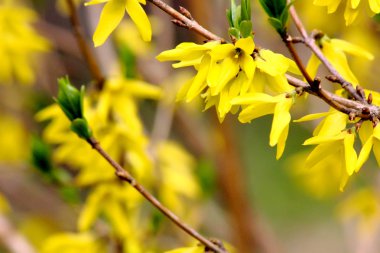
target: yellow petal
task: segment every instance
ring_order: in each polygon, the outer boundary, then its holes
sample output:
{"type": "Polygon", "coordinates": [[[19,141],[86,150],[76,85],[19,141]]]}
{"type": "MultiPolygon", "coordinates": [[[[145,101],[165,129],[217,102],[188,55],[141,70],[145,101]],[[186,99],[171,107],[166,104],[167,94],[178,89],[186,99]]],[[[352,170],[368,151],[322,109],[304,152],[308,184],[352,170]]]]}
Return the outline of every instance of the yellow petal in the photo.
{"type": "Polygon", "coordinates": [[[112,32],[117,26],[123,18],[125,11],[125,5],[124,1],[116,0],[110,0],[104,7],[101,13],[98,25],[95,32],[93,36],[93,40],[95,47],[97,47],[103,44],[112,32]]]}
{"type": "Polygon", "coordinates": [[[370,9],[375,13],[379,13],[380,11],[380,0],[369,0],[370,9]]]}
{"type": "Polygon", "coordinates": [[[354,134],[346,133],[344,140],[345,160],[346,170],[349,176],[352,175],[356,168],[357,159],[357,155],[355,150],[354,147],[355,136],[354,134]]]}
{"type": "Polygon", "coordinates": [[[126,10],[130,17],[137,27],[144,41],[150,41],[151,39],[152,34],[151,25],[147,16],[144,10],[141,6],[138,1],[134,0],[126,0],[126,4],[125,6],[126,10]]]}
{"type": "Polygon", "coordinates": [[[241,68],[245,73],[249,81],[250,81],[253,79],[256,67],[256,64],[252,57],[250,55],[242,54],[239,59],[240,60],[240,64],[239,64],[241,68]]]}
{"type": "Polygon", "coordinates": [[[231,102],[235,105],[246,105],[260,103],[274,103],[278,102],[278,99],[274,97],[264,93],[251,93],[249,94],[245,94],[245,95],[234,98],[231,102]]]}
{"type": "Polygon", "coordinates": [[[280,136],[279,137],[277,145],[276,160],[280,159],[285,149],[286,142],[289,130],[289,125],[287,125],[283,130],[280,136]]]}
{"type": "Polygon", "coordinates": [[[330,42],[334,48],[335,47],[338,48],[343,51],[350,54],[357,56],[363,57],[368,59],[369,60],[373,60],[374,58],[374,56],[369,52],[363,48],[346,41],[338,39],[331,39],[330,42]]]}
{"type": "Polygon", "coordinates": [[[363,146],[359,154],[359,155],[356,166],[355,171],[358,172],[363,165],[368,159],[373,145],[373,138],[371,137],[370,139],[369,137],[363,146]]]}
{"type": "Polygon", "coordinates": [[[330,136],[320,135],[312,137],[306,140],[303,144],[304,145],[313,145],[320,144],[324,143],[333,142],[344,139],[345,135],[345,133],[341,133],[336,135],[330,136]]]}
{"type": "Polygon", "coordinates": [[[283,132],[284,129],[288,126],[291,119],[291,115],[290,115],[289,111],[292,105],[292,99],[284,99],[286,100],[282,101],[276,105],[274,110],[274,114],[271,131],[270,134],[270,146],[273,146],[272,147],[277,144],[280,137],[283,132]]]}
{"type": "Polygon", "coordinates": [[[111,0],[92,0],[83,4],[86,6],[93,5],[103,3],[110,1],[111,0]]]}
{"type": "Polygon", "coordinates": [[[252,54],[255,48],[255,44],[252,37],[246,37],[248,38],[243,38],[238,40],[235,45],[236,48],[239,48],[243,50],[245,54],[249,54],[248,55],[252,54]]]}
{"type": "Polygon", "coordinates": [[[302,122],[314,120],[324,117],[330,114],[330,112],[322,112],[324,113],[319,113],[311,114],[304,116],[299,119],[295,120],[292,121],[294,122],[302,122]]]}
{"type": "Polygon", "coordinates": [[[210,61],[210,56],[206,55],[203,59],[198,72],[189,88],[186,98],[187,103],[188,102],[190,101],[200,94],[204,88],[206,88],[207,85],[206,80],[209,69],[210,61]]]}

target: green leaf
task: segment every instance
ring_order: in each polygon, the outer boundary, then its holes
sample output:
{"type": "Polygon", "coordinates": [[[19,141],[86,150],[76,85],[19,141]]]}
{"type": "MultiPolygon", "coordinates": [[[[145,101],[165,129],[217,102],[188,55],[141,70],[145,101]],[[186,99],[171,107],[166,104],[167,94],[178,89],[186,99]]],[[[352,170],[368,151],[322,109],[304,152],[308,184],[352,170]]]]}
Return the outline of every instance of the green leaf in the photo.
{"type": "Polygon", "coordinates": [[[240,27],[240,32],[242,37],[245,38],[246,38],[252,35],[252,22],[250,21],[245,20],[241,22],[240,27]]]}
{"type": "Polygon", "coordinates": [[[233,27],[233,24],[232,13],[231,9],[227,9],[226,14],[229,25],[229,27],[233,27]]]}
{"type": "Polygon", "coordinates": [[[240,5],[236,7],[236,9],[233,21],[234,22],[234,26],[235,28],[239,28],[239,27],[241,20],[241,7],[240,5]]]}
{"type": "Polygon", "coordinates": [[[56,101],[64,112],[65,114],[70,120],[71,121],[77,118],[83,118],[83,97],[84,91],[79,91],[78,89],[71,85],[69,80],[67,77],[63,78],[58,79],[59,88],[58,95],[56,101]]]}
{"type": "Polygon", "coordinates": [[[287,6],[286,0],[259,0],[260,3],[264,9],[267,14],[272,18],[280,18],[280,17],[287,6]]]}
{"type": "Polygon", "coordinates": [[[282,21],[279,19],[270,17],[268,20],[271,25],[276,29],[277,32],[282,31],[283,27],[282,21]]]}
{"type": "Polygon", "coordinates": [[[87,140],[92,136],[92,132],[87,123],[86,119],[82,119],[76,118],[78,119],[73,120],[70,127],[72,131],[76,133],[80,138],[87,140]]]}
{"type": "Polygon", "coordinates": [[[251,11],[250,0],[242,0],[241,5],[241,20],[243,21],[245,20],[250,21],[251,19],[251,11]]]}
{"type": "Polygon", "coordinates": [[[240,38],[240,31],[238,29],[234,28],[229,28],[228,32],[230,36],[237,38],[237,39],[240,38]]]}
{"type": "Polygon", "coordinates": [[[31,151],[31,162],[34,168],[38,169],[40,171],[45,174],[50,174],[53,169],[53,166],[51,156],[51,149],[49,145],[47,144],[41,139],[35,136],[32,138],[31,151]]]}

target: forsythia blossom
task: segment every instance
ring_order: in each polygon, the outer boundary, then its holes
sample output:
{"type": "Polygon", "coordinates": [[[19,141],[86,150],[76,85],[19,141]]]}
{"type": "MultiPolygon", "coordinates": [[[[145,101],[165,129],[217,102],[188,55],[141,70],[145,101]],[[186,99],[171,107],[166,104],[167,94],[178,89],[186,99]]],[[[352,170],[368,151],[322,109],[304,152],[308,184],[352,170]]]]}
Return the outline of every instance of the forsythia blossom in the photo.
{"type": "MultiPolygon", "coordinates": [[[[345,0],[346,3],[344,17],[346,21],[346,25],[349,25],[353,23],[357,17],[359,13],[359,6],[363,7],[363,2],[367,2],[368,5],[371,12],[374,14],[380,13],[380,1],[378,0],[368,0],[368,2],[365,0],[345,0]]],[[[314,4],[317,5],[322,6],[326,6],[328,9],[328,13],[332,13],[336,11],[342,0],[314,0],[314,4]]]]}
{"type": "Polygon", "coordinates": [[[33,84],[35,77],[32,65],[36,53],[48,51],[49,47],[48,41],[36,33],[32,26],[32,22],[36,21],[37,17],[36,13],[32,10],[15,4],[15,1],[5,0],[0,1],[0,31],[1,35],[0,46],[0,56],[1,60],[0,65],[0,83],[10,83],[14,79],[24,84],[33,84]]]}
{"type": "Polygon", "coordinates": [[[93,40],[95,47],[102,45],[106,40],[109,36],[115,29],[121,21],[126,11],[137,27],[144,41],[150,41],[152,33],[151,26],[148,17],[143,9],[140,4],[146,4],[146,0],[92,0],[84,4],[87,6],[102,3],[106,3],[101,13],[99,22],[95,32],[93,36],[93,40]]]}
{"type": "Polygon", "coordinates": [[[187,83],[183,87],[178,95],[178,99],[189,101],[200,95],[206,100],[206,110],[212,106],[216,107],[219,120],[222,121],[228,112],[237,112],[240,107],[231,103],[232,99],[241,95],[252,92],[263,92],[265,87],[277,92],[286,92],[292,90],[285,77],[285,73],[290,70],[296,72],[294,62],[283,56],[264,49],[259,50],[255,49],[255,44],[252,37],[239,39],[235,44],[222,44],[216,41],[210,42],[203,45],[199,45],[192,43],[183,43],[177,46],[175,49],[166,51],[157,56],[157,59],[161,61],[173,61],[178,60],[178,63],[173,64],[174,68],[193,66],[197,70],[197,74],[187,83]]]}
{"type": "Polygon", "coordinates": [[[289,125],[291,118],[289,111],[293,103],[293,98],[289,98],[284,94],[279,95],[275,97],[262,93],[250,93],[233,99],[232,104],[239,104],[245,106],[242,111],[239,115],[239,120],[243,123],[245,123],[262,116],[270,114],[273,114],[273,118],[272,127],[270,134],[270,146],[274,146],[277,145],[277,153],[276,158],[279,159],[282,155],[285,148],[286,140],[288,135],[289,125]]]}
{"type": "MultiPolygon", "coordinates": [[[[331,39],[325,35],[315,41],[320,48],[325,56],[342,76],[348,81],[355,85],[359,83],[357,79],[353,73],[350,68],[347,60],[346,53],[349,54],[365,58],[369,60],[373,60],[374,56],[363,48],[343,40],[337,39],[331,39]]],[[[312,76],[316,76],[318,68],[320,64],[320,60],[312,53],[307,68],[308,73],[312,76]]]]}

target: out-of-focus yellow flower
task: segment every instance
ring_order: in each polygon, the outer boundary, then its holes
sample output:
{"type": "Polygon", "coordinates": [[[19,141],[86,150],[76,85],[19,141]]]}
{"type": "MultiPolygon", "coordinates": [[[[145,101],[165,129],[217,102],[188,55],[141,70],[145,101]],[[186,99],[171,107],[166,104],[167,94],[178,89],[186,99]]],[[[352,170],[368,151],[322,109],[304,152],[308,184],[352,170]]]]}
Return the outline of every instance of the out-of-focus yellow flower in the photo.
{"type": "Polygon", "coordinates": [[[3,114],[0,114],[0,137],[2,144],[0,147],[0,163],[9,163],[22,162],[27,159],[29,144],[28,135],[21,122],[11,116],[7,116],[3,114]]]}
{"type": "MultiPolygon", "coordinates": [[[[115,78],[107,81],[103,90],[97,97],[85,97],[84,104],[84,109],[85,115],[95,135],[102,143],[103,148],[113,157],[123,161],[128,161],[132,168],[137,178],[142,178],[146,177],[151,169],[151,163],[146,153],[148,141],[138,114],[136,99],[141,98],[151,98],[156,99],[161,96],[161,91],[156,87],[140,81],[128,80],[121,78],[115,78]]],[[[57,162],[67,163],[75,168],[80,168],[80,173],[76,179],[78,184],[82,185],[86,185],[109,180],[114,179],[114,172],[111,166],[95,152],[92,152],[88,144],[79,139],[75,135],[70,129],[70,123],[57,105],[53,105],[40,112],[36,116],[38,120],[52,120],[43,133],[44,138],[50,143],[59,144],[59,146],[54,153],[54,157],[57,162]],[[85,157],[81,154],[87,154],[85,157]]]]}
{"type": "Polygon", "coordinates": [[[322,199],[335,196],[340,194],[339,190],[346,182],[348,178],[347,173],[341,163],[337,163],[337,159],[333,156],[329,156],[323,159],[311,166],[305,164],[310,152],[306,152],[298,153],[287,160],[286,166],[291,174],[299,185],[303,188],[314,197],[322,199]]]}
{"type": "Polygon", "coordinates": [[[115,29],[121,21],[126,11],[130,17],[137,27],[144,41],[150,41],[152,33],[151,26],[148,18],[144,10],[140,4],[146,4],[146,0],[92,0],[85,3],[86,6],[91,5],[102,3],[106,3],[101,13],[99,22],[93,37],[93,40],[95,47],[102,45],[106,40],[109,36],[115,29]]]}
{"type": "Polygon", "coordinates": [[[107,252],[106,248],[106,244],[103,242],[101,238],[97,238],[95,235],[88,233],[81,233],[77,234],[73,233],[63,233],[61,234],[57,234],[50,237],[46,240],[42,247],[41,253],[46,253],[69,252],[94,253],[102,253],[107,252]]]}
{"type": "Polygon", "coordinates": [[[195,246],[191,247],[188,247],[180,248],[164,252],[167,253],[204,253],[205,251],[205,247],[203,246],[195,246]]]}
{"type": "Polygon", "coordinates": [[[243,110],[239,113],[239,120],[243,123],[249,122],[254,119],[269,114],[273,114],[273,119],[272,126],[270,134],[270,140],[269,144],[273,147],[273,146],[277,145],[277,152],[276,159],[279,159],[282,155],[285,148],[286,141],[288,134],[289,129],[289,125],[291,118],[289,111],[293,103],[293,98],[288,98],[286,94],[282,94],[274,97],[263,93],[251,93],[253,94],[248,94],[237,97],[232,100],[232,104],[238,104],[243,106],[243,110]]]}
{"type": "Polygon", "coordinates": [[[37,53],[48,51],[49,47],[48,41],[36,33],[31,23],[37,20],[37,15],[34,11],[25,7],[16,4],[15,1],[2,1],[0,4],[0,31],[1,35],[0,46],[0,58],[2,59],[0,62],[0,82],[4,84],[10,84],[14,79],[24,84],[32,84],[35,79],[34,71],[32,67],[37,53]]]}
{"type": "Polygon", "coordinates": [[[180,146],[174,142],[162,142],[157,147],[157,173],[159,176],[159,197],[163,203],[176,213],[182,216],[183,215],[190,214],[189,210],[182,203],[184,196],[187,200],[191,200],[193,201],[199,198],[201,191],[194,175],[195,162],[193,157],[189,154],[180,146]]]}
{"type": "Polygon", "coordinates": [[[229,111],[236,113],[240,107],[231,105],[231,100],[235,97],[251,92],[263,92],[265,86],[276,92],[283,92],[292,90],[285,77],[285,73],[290,70],[297,72],[294,62],[283,56],[264,49],[255,51],[255,45],[251,36],[247,38],[240,39],[234,44],[221,44],[218,42],[210,42],[203,45],[199,45],[192,43],[183,43],[177,46],[175,49],[166,51],[157,56],[157,59],[161,61],[171,61],[176,60],[180,61],[172,66],[176,68],[188,66],[194,66],[197,71],[196,76],[184,85],[178,95],[178,100],[185,100],[188,102],[200,95],[206,100],[206,109],[215,106],[218,114],[219,119],[221,122],[229,111]]]}
{"type": "Polygon", "coordinates": [[[376,160],[380,167],[380,127],[378,124],[375,128],[371,129],[372,127],[363,127],[359,130],[365,132],[370,135],[366,140],[361,150],[358,158],[358,162],[356,167],[356,171],[359,171],[363,164],[367,161],[370,154],[371,150],[373,150],[376,160]]]}
{"type": "MultiPolygon", "coordinates": [[[[357,17],[359,13],[360,9],[360,7],[363,7],[363,1],[359,0],[346,0],[346,5],[345,10],[344,17],[346,21],[346,25],[349,25],[353,23],[357,17]]],[[[336,11],[342,0],[314,0],[313,4],[320,6],[326,6],[328,9],[328,13],[332,13],[336,11]]],[[[366,1],[368,4],[370,11],[374,14],[380,13],[380,1],[378,0],[368,0],[368,2],[366,1]]]]}
{"type": "MultiPolygon", "coordinates": [[[[345,79],[355,85],[357,85],[359,82],[353,73],[350,68],[347,60],[346,53],[349,54],[365,58],[369,60],[373,60],[374,56],[363,48],[343,40],[337,39],[331,39],[326,36],[324,36],[316,42],[321,49],[323,53],[330,62],[345,79]]],[[[316,76],[319,66],[321,62],[313,53],[308,63],[307,68],[308,73],[312,76],[316,76]]]]}
{"type": "Polygon", "coordinates": [[[355,134],[345,130],[348,121],[348,117],[349,116],[333,109],[331,111],[324,113],[320,113],[308,115],[296,121],[299,122],[318,119],[318,118],[325,117],[314,130],[313,134],[314,136],[305,141],[303,145],[317,145],[309,155],[306,160],[305,164],[305,168],[309,168],[317,170],[324,171],[324,167],[333,163],[338,174],[342,174],[340,188],[342,191],[346,184],[349,176],[352,175],[355,170],[357,162],[357,155],[354,148],[355,134]],[[344,172],[345,173],[340,173],[342,167],[344,172]]]}
{"type": "Polygon", "coordinates": [[[10,207],[5,197],[0,193],[0,213],[6,213],[10,211],[10,207]]]}
{"type": "Polygon", "coordinates": [[[338,214],[343,222],[350,222],[354,221],[356,226],[358,227],[358,237],[372,235],[376,234],[376,231],[378,231],[380,224],[380,208],[379,193],[373,189],[369,188],[365,188],[358,191],[351,195],[341,203],[338,207],[338,214]]]}

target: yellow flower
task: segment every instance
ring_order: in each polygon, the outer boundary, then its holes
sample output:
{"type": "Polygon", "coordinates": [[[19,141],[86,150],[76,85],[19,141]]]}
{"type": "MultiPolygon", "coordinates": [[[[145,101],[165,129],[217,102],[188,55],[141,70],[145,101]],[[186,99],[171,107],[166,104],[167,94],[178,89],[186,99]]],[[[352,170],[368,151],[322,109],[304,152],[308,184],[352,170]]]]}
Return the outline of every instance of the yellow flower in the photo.
{"type": "Polygon", "coordinates": [[[106,40],[109,36],[115,29],[121,21],[123,17],[126,9],[128,14],[137,27],[144,41],[150,41],[152,33],[151,26],[148,17],[143,9],[140,4],[146,4],[146,0],[92,0],[84,4],[87,6],[102,3],[106,3],[101,13],[99,22],[95,32],[93,36],[93,40],[95,47],[102,45],[106,40]]]}
{"type": "Polygon", "coordinates": [[[370,238],[371,236],[373,241],[376,241],[378,234],[378,229],[380,225],[380,208],[379,193],[375,189],[367,188],[362,189],[353,193],[338,206],[338,214],[343,222],[355,225],[358,229],[354,229],[357,233],[356,238],[361,238],[361,240],[371,240],[370,238]]]}
{"type": "MultiPolygon", "coordinates": [[[[336,167],[343,166],[348,176],[351,176],[355,170],[357,162],[357,155],[354,146],[355,138],[355,134],[351,133],[348,131],[344,131],[336,135],[329,136],[325,136],[321,135],[312,137],[305,141],[303,145],[319,145],[311,152],[306,161],[306,167],[313,167],[321,161],[328,158],[330,156],[334,156],[334,159],[336,159],[336,167]]],[[[344,187],[347,179],[342,177],[341,190],[344,187]]]]}
{"type": "MultiPolygon", "coordinates": [[[[359,5],[363,6],[362,1],[360,0],[346,0],[346,5],[345,10],[344,17],[346,21],[346,25],[349,25],[353,23],[357,17],[359,13],[359,5]]],[[[326,6],[328,9],[328,13],[332,13],[336,11],[342,0],[314,0],[314,4],[320,6],[326,6]]],[[[370,9],[373,14],[375,14],[380,13],[380,1],[378,0],[368,0],[369,9],[370,9]]]]}
{"type": "Polygon", "coordinates": [[[164,252],[167,253],[204,253],[205,251],[205,247],[203,246],[195,246],[191,247],[188,247],[180,248],[164,252]]]}
{"type": "Polygon", "coordinates": [[[2,59],[0,62],[0,82],[5,83],[10,83],[14,79],[24,84],[32,84],[35,79],[34,71],[32,66],[35,61],[35,56],[40,52],[46,52],[49,48],[49,44],[47,40],[37,34],[32,26],[32,22],[36,21],[37,17],[36,13],[32,10],[15,4],[15,1],[5,1],[0,4],[0,31],[1,35],[0,46],[0,58],[2,59]]]}
{"type": "MultiPolygon", "coordinates": [[[[353,73],[350,68],[347,60],[346,53],[357,56],[365,58],[369,60],[373,60],[374,56],[363,48],[343,40],[337,39],[331,39],[326,36],[321,37],[317,42],[323,53],[330,62],[336,69],[346,80],[355,85],[359,83],[357,79],[353,73]]],[[[321,62],[313,53],[309,60],[307,68],[308,73],[312,76],[316,76],[319,66],[321,62]]]]}
{"type": "Polygon", "coordinates": [[[269,144],[273,147],[273,146],[277,145],[277,150],[276,159],[279,159],[282,155],[285,148],[286,141],[288,134],[289,129],[289,125],[291,118],[289,111],[293,103],[293,98],[288,98],[286,94],[282,94],[275,97],[262,93],[254,93],[248,94],[232,99],[232,104],[237,104],[245,106],[239,115],[239,120],[243,123],[249,122],[254,119],[266,115],[273,114],[273,119],[272,126],[270,134],[270,140],[269,144]]]}
{"type": "Polygon", "coordinates": [[[89,233],[77,233],[79,234],[71,233],[59,233],[61,234],[56,234],[48,238],[43,244],[41,251],[43,253],[51,253],[62,252],[62,248],[66,252],[71,252],[94,253],[102,253],[107,251],[105,242],[93,234],[89,233]]]}
{"type": "Polygon", "coordinates": [[[171,61],[176,60],[180,61],[172,66],[176,68],[178,67],[193,66],[198,71],[194,78],[185,84],[178,94],[178,99],[189,101],[200,95],[205,99],[206,103],[205,109],[215,106],[218,114],[219,120],[222,121],[228,112],[234,113],[238,111],[239,105],[233,106],[231,100],[239,95],[243,95],[249,92],[263,92],[265,87],[277,92],[281,92],[290,91],[292,88],[287,82],[285,75],[286,71],[292,71],[297,72],[294,62],[287,58],[279,54],[274,53],[269,50],[255,50],[255,44],[252,37],[240,39],[234,44],[220,44],[220,42],[210,42],[203,45],[199,45],[192,43],[182,43],[173,50],[165,51],[156,58],[161,61],[171,61]]]}
{"type": "Polygon", "coordinates": [[[368,124],[364,125],[362,125],[361,129],[358,131],[362,132],[366,132],[367,136],[369,133],[369,137],[365,138],[366,139],[359,154],[358,162],[356,167],[356,171],[359,171],[363,164],[367,161],[371,151],[372,149],[373,151],[376,159],[379,166],[380,166],[380,126],[378,125],[372,129],[372,125],[368,122],[368,124]]]}
{"type": "Polygon", "coordinates": [[[349,176],[352,175],[355,170],[357,163],[357,155],[354,148],[355,134],[345,130],[348,120],[348,116],[338,111],[332,109],[328,112],[308,115],[294,122],[300,122],[317,119],[323,117],[325,117],[314,130],[313,134],[314,136],[305,141],[303,145],[317,145],[309,155],[306,160],[305,164],[305,168],[309,168],[315,170],[324,171],[327,166],[334,164],[334,173],[341,174],[341,179],[340,188],[342,191],[346,184],[349,176]]]}
{"type": "MultiPolygon", "coordinates": [[[[146,152],[148,140],[145,135],[142,123],[139,118],[136,98],[151,98],[156,99],[160,97],[160,90],[156,87],[140,81],[132,80],[128,80],[121,78],[108,79],[101,93],[94,97],[85,96],[84,103],[84,113],[95,135],[101,141],[104,148],[111,156],[120,159],[124,159],[129,162],[137,178],[145,178],[150,171],[151,167],[151,163],[146,152]]],[[[54,159],[59,162],[64,162],[70,165],[81,170],[76,179],[78,184],[85,185],[107,181],[115,178],[113,168],[84,142],[75,136],[70,129],[70,123],[57,105],[53,105],[38,113],[36,117],[39,121],[46,120],[52,120],[46,128],[43,134],[44,139],[51,143],[60,144],[54,153],[54,159]],[[84,152],[89,155],[83,156],[84,152]]]]}

